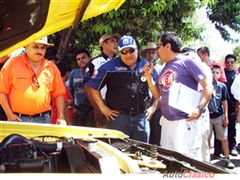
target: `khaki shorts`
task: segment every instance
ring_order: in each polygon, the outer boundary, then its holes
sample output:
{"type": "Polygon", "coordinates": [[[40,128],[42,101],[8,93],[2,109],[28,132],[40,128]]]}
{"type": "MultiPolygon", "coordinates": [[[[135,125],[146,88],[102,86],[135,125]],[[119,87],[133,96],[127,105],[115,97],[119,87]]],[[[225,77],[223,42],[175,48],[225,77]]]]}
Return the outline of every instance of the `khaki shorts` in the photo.
{"type": "Polygon", "coordinates": [[[228,129],[227,127],[223,127],[223,116],[219,116],[219,117],[211,119],[210,120],[210,132],[211,130],[210,135],[211,133],[210,138],[211,136],[213,131],[213,127],[214,129],[215,127],[216,139],[223,141],[221,140],[226,140],[228,137],[228,129]]]}

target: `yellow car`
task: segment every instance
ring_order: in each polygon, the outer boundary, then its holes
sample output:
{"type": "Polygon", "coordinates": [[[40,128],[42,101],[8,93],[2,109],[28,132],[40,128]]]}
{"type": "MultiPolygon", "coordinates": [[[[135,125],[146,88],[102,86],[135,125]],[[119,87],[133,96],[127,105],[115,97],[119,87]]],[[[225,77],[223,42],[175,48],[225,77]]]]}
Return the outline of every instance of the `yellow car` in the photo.
{"type": "MultiPolygon", "coordinates": [[[[174,173],[180,177],[184,172],[188,177],[199,176],[211,176],[215,173],[228,173],[228,172],[215,166],[189,158],[179,153],[167,150],[157,146],[140,142],[130,139],[126,135],[121,132],[107,129],[52,125],[28,123],[24,123],[0,121],[0,173],[30,172],[63,173],[90,173],[113,174],[161,174],[174,173]]],[[[22,0],[0,0],[0,58],[5,55],[38,39],[70,26],[72,26],[76,23],[120,7],[126,0],[22,0]]]]}

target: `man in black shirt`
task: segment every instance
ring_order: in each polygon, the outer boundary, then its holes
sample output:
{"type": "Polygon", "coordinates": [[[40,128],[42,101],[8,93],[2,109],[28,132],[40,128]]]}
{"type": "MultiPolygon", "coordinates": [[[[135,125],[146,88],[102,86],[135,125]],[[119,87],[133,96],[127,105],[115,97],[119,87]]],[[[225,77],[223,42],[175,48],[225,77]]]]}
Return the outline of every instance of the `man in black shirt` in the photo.
{"type": "MultiPolygon", "coordinates": [[[[147,80],[142,71],[143,66],[146,64],[146,60],[141,59],[139,56],[137,46],[135,40],[130,36],[124,36],[119,39],[118,44],[118,50],[120,53],[120,57],[110,61],[101,66],[98,70],[98,73],[96,77],[89,80],[88,84],[91,89],[93,99],[97,105],[100,110],[104,115],[108,121],[107,124],[107,128],[119,130],[123,132],[133,139],[145,142],[148,142],[149,138],[150,129],[145,110],[150,106],[151,102],[147,80]],[[105,103],[100,93],[101,88],[107,85],[106,100],[105,103]]],[[[155,70],[153,74],[155,81],[157,78],[157,74],[155,70]]]]}
{"type": "Polygon", "coordinates": [[[228,134],[229,148],[231,155],[236,156],[238,155],[238,153],[236,149],[236,126],[237,118],[236,105],[237,101],[236,100],[233,96],[230,89],[233,82],[237,74],[237,72],[234,68],[234,66],[236,62],[236,56],[232,54],[228,54],[225,58],[225,64],[226,68],[224,69],[227,80],[226,85],[228,89],[229,93],[228,108],[228,116],[229,120],[228,129],[228,134]]]}

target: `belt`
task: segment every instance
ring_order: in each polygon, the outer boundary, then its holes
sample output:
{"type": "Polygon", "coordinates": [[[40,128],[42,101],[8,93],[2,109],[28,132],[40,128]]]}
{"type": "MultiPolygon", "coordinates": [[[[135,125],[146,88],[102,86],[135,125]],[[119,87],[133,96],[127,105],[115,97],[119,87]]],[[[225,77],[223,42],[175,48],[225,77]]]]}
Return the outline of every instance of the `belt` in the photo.
{"type": "Polygon", "coordinates": [[[145,113],[142,111],[126,111],[116,110],[120,112],[120,113],[132,115],[136,115],[141,113],[145,113]]]}
{"type": "Polygon", "coordinates": [[[41,117],[46,114],[51,112],[49,111],[45,111],[47,112],[43,112],[38,114],[33,114],[33,115],[18,113],[15,112],[13,113],[20,117],[25,117],[34,118],[41,117]]]}

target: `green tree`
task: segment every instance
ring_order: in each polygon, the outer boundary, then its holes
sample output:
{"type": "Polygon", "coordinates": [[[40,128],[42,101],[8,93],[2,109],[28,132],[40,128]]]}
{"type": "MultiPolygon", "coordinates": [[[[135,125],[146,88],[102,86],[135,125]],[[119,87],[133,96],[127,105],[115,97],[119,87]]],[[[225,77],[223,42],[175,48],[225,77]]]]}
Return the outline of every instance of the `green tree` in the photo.
{"type": "Polygon", "coordinates": [[[207,13],[209,18],[215,25],[216,29],[218,29],[223,39],[228,40],[233,40],[230,35],[227,29],[228,28],[229,28],[237,32],[240,32],[240,1],[238,0],[217,0],[217,2],[216,3],[208,4],[208,8],[207,13]]]}
{"type": "MultiPolygon", "coordinates": [[[[166,31],[175,31],[181,38],[183,43],[195,40],[200,38],[201,33],[204,29],[204,27],[197,26],[196,23],[197,19],[194,19],[194,14],[196,9],[208,5],[209,11],[209,19],[211,16],[213,22],[219,22],[218,28],[227,25],[228,25],[237,31],[239,27],[232,26],[221,19],[222,15],[214,13],[217,6],[213,6],[216,4],[216,0],[203,0],[199,1],[193,0],[126,0],[124,4],[116,11],[112,11],[80,23],[79,22],[78,29],[72,37],[72,40],[68,48],[70,60],[74,51],[78,48],[83,47],[89,49],[95,55],[99,53],[98,40],[101,35],[105,33],[111,33],[130,34],[136,38],[140,46],[144,46],[147,41],[155,41],[159,32],[166,31]],[[213,10],[210,12],[211,7],[213,10]]],[[[65,34],[66,30],[53,34],[52,39],[55,44],[59,44],[59,36],[65,34]]],[[[228,0],[232,3],[227,3],[230,9],[237,5],[239,0],[228,0]]],[[[236,13],[237,8],[236,7],[232,12],[233,17],[236,13]]]]}
{"type": "MultiPolygon", "coordinates": [[[[136,38],[140,46],[145,45],[147,41],[156,41],[156,38],[159,32],[166,31],[174,31],[179,34],[183,42],[194,40],[199,38],[203,28],[195,26],[195,20],[192,18],[196,9],[204,5],[205,1],[200,3],[195,0],[128,0],[116,11],[112,11],[86,21],[79,23],[78,28],[73,37],[68,49],[71,55],[78,47],[84,47],[88,49],[92,52],[97,52],[98,46],[98,40],[101,35],[105,33],[111,33],[130,34],[136,38]]],[[[64,30],[55,34],[51,38],[54,44],[59,44],[59,36],[64,34],[64,30]]],[[[53,49],[51,53],[52,55],[57,49],[53,49]]]]}
{"type": "Polygon", "coordinates": [[[240,64],[240,45],[236,47],[235,46],[233,53],[234,51],[234,55],[236,55],[237,59],[237,64],[240,64]]]}
{"type": "Polygon", "coordinates": [[[202,3],[198,3],[194,0],[128,0],[116,11],[112,11],[97,17],[81,23],[78,28],[82,30],[77,31],[77,35],[78,43],[87,47],[91,44],[93,45],[97,45],[97,42],[100,35],[107,32],[108,33],[117,32],[121,34],[130,34],[136,38],[137,38],[139,45],[145,45],[147,41],[156,41],[156,37],[160,31],[174,31],[182,37],[183,41],[187,41],[192,40],[199,38],[202,27],[195,27],[192,17],[195,11],[199,6],[203,5],[202,3]]]}

